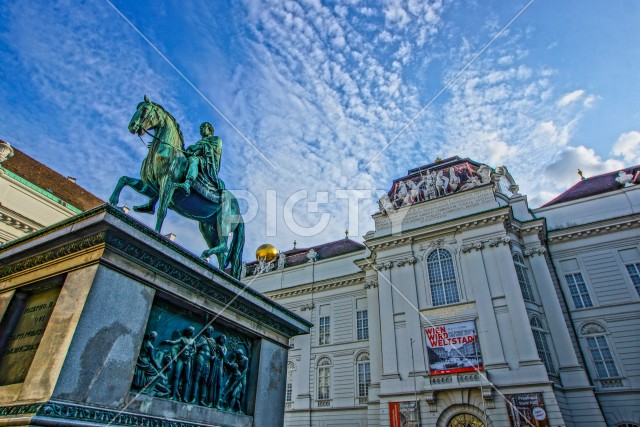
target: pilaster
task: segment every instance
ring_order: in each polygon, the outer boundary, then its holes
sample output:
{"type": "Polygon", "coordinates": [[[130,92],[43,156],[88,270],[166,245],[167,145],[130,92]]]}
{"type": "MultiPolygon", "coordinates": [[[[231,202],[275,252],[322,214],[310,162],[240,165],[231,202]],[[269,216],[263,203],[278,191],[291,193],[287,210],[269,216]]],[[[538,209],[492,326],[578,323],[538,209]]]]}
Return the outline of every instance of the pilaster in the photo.
{"type": "Polygon", "coordinates": [[[393,266],[393,262],[375,265],[378,272],[378,283],[379,299],[385,303],[380,305],[380,322],[381,338],[382,360],[382,379],[391,378],[395,379],[399,378],[396,345],[395,326],[393,308],[393,288],[390,271],[393,266]]]}
{"type": "Polygon", "coordinates": [[[513,261],[511,252],[508,245],[509,239],[505,235],[502,239],[497,239],[489,241],[490,250],[494,252],[496,263],[496,267],[498,271],[503,285],[503,289],[508,308],[510,324],[502,326],[511,328],[516,342],[516,346],[518,350],[520,362],[525,362],[540,361],[539,357],[533,336],[530,330],[530,325],[526,309],[519,285],[518,278],[513,261]]]}
{"type": "Polygon", "coordinates": [[[496,316],[494,311],[491,292],[481,251],[483,250],[484,244],[479,242],[468,245],[463,245],[462,249],[463,255],[463,262],[466,272],[466,277],[469,285],[474,287],[478,317],[477,321],[483,359],[487,369],[495,368],[499,369],[508,367],[506,361],[499,332],[496,316]]]}

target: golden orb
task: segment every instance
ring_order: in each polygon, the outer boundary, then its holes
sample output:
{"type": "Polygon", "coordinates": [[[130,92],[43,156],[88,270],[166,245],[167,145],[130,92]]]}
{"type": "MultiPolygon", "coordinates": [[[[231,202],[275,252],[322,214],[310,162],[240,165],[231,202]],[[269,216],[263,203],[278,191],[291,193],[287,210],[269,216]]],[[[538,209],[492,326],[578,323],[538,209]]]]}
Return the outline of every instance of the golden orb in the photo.
{"type": "Polygon", "coordinates": [[[256,259],[265,259],[266,262],[270,262],[278,256],[279,252],[276,247],[270,244],[262,244],[257,248],[256,253],[256,259]]]}

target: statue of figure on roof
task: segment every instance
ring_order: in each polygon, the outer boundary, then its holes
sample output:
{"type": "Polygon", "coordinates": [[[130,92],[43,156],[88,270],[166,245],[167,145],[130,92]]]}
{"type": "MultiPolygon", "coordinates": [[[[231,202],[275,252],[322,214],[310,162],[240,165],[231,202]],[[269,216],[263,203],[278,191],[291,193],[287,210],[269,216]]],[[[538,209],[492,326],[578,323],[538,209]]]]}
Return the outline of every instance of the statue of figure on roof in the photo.
{"type": "Polygon", "coordinates": [[[181,189],[188,195],[196,182],[206,193],[217,190],[219,192],[224,189],[224,184],[219,178],[220,162],[222,151],[222,141],[220,137],[214,135],[214,128],[212,124],[208,122],[203,122],[200,127],[200,134],[202,138],[195,144],[186,148],[185,153],[188,158],[188,167],[184,183],[176,184],[176,188],[181,189]]]}

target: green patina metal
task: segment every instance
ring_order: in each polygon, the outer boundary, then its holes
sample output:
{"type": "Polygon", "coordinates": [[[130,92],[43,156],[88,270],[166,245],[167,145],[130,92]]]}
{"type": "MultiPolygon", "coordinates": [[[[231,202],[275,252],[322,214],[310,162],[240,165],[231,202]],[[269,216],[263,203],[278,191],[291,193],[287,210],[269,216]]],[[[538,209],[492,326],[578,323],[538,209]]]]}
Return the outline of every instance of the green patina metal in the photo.
{"type": "Polygon", "coordinates": [[[43,189],[9,170],[1,166],[0,165],[0,170],[8,176],[42,195],[52,200],[77,214],[84,212],[79,209],[59,198],[54,195],[47,190],[43,189]]]}
{"type": "Polygon", "coordinates": [[[221,150],[221,139],[214,137],[212,125],[201,127],[202,140],[185,151],[183,136],[178,123],[161,105],[152,102],[145,96],[143,101],[137,107],[128,127],[131,132],[141,137],[145,134],[151,135],[153,139],[149,146],[149,152],[143,161],[140,173],[141,179],[124,176],[120,178],[109,200],[110,205],[117,206],[120,193],[125,186],[129,186],[137,192],[149,198],[149,202],[139,206],[134,206],[135,211],[145,213],[154,214],[158,204],[155,230],[160,233],[168,208],[185,217],[198,221],[201,233],[209,248],[202,253],[202,258],[208,258],[212,255],[216,256],[219,268],[223,270],[229,265],[233,277],[239,279],[241,274],[244,239],[244,224],[237,199],[227,190],[217,175],[221,150]],[[198,161],[192,161],[194,156],[202,156],[198,161]],[[207,145],[210,150],[202,150],[207,145]],[[192,184],[196,191],[191,191],[192,184]],[[199,168],[196,175],[195,167],[199,168]]]}

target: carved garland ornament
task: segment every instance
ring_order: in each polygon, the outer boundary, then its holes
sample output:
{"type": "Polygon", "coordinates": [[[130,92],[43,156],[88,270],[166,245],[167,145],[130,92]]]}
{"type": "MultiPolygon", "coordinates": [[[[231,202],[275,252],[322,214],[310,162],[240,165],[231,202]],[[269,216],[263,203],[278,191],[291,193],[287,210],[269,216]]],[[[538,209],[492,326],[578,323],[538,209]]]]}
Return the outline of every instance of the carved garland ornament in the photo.
{"type": "Polygon", "coordinates": [[[475,250],[478,251],[483,249],[484,247],[484,243],[482,242],[477,242],[469,244],[465,244],[461,246],[461,249],[463,253],[467,253],[471,251],[471,250],[475,250]]]}
{"type": "Polygon", "coordinates": [[[530,257],[538,255],[543,255],[546,253],[546,249],[543,247],[537,247],[533,248],[528,248],[522,253],[526,257],[530,257]]]}

